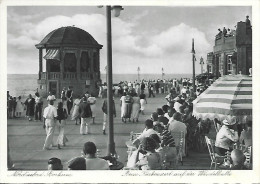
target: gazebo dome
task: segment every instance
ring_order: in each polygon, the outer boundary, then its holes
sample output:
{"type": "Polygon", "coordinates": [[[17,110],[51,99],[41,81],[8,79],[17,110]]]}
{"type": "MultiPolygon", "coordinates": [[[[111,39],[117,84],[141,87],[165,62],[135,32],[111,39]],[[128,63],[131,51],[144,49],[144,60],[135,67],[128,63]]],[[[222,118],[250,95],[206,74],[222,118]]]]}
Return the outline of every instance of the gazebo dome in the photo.
{"type": "Polygon", "coordinates": [[[76,27],[72,26],[68,26],[66,27],[62,27],[54,30],[47,35],[40,43],[35,46],[38,48],[39,48],[51,46],[70,45],[79,45],[93,47],[98,48],[102,48],[102,45],[101,45],[87,32],[86,31],[76,27]]]}

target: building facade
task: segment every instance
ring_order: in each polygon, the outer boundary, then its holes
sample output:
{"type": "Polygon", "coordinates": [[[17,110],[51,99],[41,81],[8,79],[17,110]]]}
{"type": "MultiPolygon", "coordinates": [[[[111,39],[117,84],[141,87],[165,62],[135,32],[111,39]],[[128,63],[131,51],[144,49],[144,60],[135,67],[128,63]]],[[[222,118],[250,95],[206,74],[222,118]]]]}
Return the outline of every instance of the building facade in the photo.
{"type": "Polygon", "coordinates": [[[208,72],[213,73],[217,77],[225,75],[234,74],[242,74],[249,75],[249,69],[252,68],[252,29],[250,21],[248,15],[245,22],[241,21],[237,23],[235,30],[228,29],[226,30],[225,26],[222,31],[219,28],[219,32],[215,38],[215,44],[213,48],[213,52],[207,53],[207,66],[208,72]]]}
{"type": "Polygon", "coordinates": [[[64,86],[67,89],[70,85],[74,91],[74,95],[81,95],[88,91],[91,93],[98,94],[98,85],[101,81],[100,76],[100,50],[102,47],[89,33],[81,29],[71,26],[59,28],[49,33],[40,43],[36,45],[36,48],[39,49],[39,65],[38,88],[39,93],[43,96],[45,96],[50,92],[51,92],[59,97],[64,86]],[[46,70],[47,71],[43,71],[43,61],[45,66],[46,70]],[[46,52],[45,56],[43,56],[43,50],[47,51],[46,52]]]}

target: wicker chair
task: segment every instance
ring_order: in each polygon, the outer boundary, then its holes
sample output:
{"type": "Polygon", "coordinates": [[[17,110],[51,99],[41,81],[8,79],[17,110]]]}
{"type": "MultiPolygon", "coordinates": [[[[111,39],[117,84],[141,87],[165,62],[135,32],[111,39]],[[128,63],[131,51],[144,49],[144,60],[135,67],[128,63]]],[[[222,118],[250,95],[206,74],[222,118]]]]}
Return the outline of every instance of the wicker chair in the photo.
{"type": "Polygon", "coordinates": [[[214,152],[214,144],[213,140],[212,140],[206,136],[205,137],[206,143],[209,151],[210,159],[211,157],[211,162],[210,169],[212,169],[212,166],[214,163],[215,167],[214,166],[215,170],[217,169],[217,165],[219,162],[217,161],[222,160],[223,160],[227,157],[225,156],[220,156],[214,152]]]}

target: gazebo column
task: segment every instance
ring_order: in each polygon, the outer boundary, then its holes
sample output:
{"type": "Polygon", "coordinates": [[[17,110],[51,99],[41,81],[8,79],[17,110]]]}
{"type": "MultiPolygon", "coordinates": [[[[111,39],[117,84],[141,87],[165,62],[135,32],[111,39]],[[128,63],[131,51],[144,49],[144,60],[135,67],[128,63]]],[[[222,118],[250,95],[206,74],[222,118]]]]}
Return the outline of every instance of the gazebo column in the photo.
{"type": "Polygon", "coordinates": [[[80,68],[80,60],[81,50],[78,50],[76,53],[76,57],[77,61],[76,70],[77,80],[80,80],[81,73],[80,68]]]}
{"type": "Polygon", "coordinates": [[[96,75],[99,81],[100,77],[100,52],[101,51],[97,50],[97,57],[95,62],[98,62],[96,63],[97,67],[97,72],[96,70],[97,74],[98,75],[96,75]]]}
{"type": "Polygon", "coordinates": [[[65,54],[63,50],[64,49],[60,49],[61,53],[60,67],[60,79],[63,80],[64,78],[64,60],[65,54]]]}
{"type": "Polygon", "coordinates": [[[41,79],[42,67],[42,48],[39,48],[39,81],[41,79]]]}
{"type": "Polygon", "coordinates": [[[90,64],[90,73],[93,77],[94,73],[94,57],[93,59],[94,55],[94,50],[92,50],[89,52],[90,64]]]}

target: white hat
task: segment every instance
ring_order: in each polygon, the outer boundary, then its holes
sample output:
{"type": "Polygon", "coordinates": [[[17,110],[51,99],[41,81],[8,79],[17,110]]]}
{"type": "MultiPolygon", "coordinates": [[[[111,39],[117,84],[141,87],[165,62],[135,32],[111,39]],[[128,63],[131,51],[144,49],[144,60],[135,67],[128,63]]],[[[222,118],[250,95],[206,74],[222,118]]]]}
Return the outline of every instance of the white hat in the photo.
{"type": "Polygon", "coordinates": [[[225,125],[229,125],[229,123],[227,119],[225,119],[225,121],[224,119],[222,123],[225,125]]]}
{"type": "Polygon", "coordinates": [[[236,117],[232,117],[230,121],[226,120],[228,119],[223,120],[223,124],[226,125],[232,125],[236,124],[236,117]]]}

